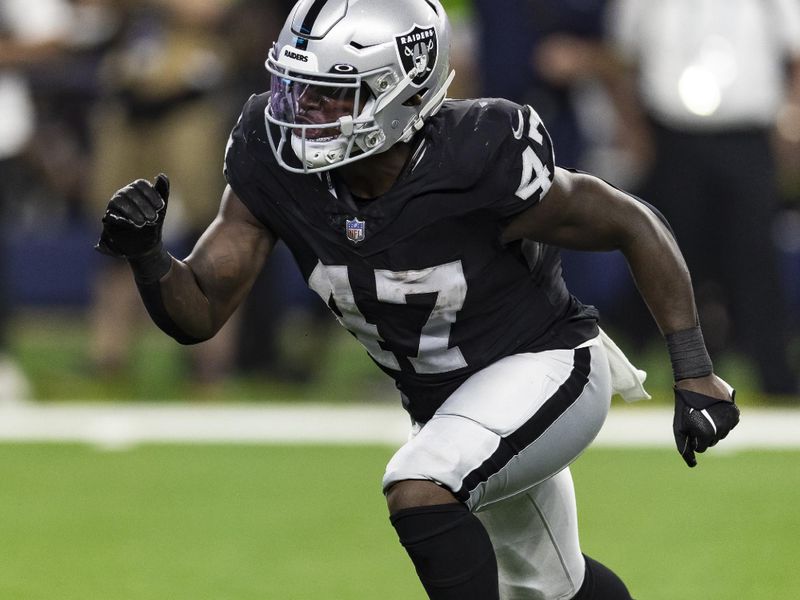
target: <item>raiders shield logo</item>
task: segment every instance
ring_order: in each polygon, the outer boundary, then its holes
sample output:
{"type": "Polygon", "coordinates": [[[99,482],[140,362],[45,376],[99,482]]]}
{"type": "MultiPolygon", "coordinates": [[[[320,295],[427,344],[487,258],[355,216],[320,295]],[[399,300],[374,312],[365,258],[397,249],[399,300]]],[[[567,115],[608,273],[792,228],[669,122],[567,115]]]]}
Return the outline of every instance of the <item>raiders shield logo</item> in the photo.
{"type": "Polygon", "coordinates": [[[438,41],[436,33],[433,27],[422,27],[415,24],[412,29],[395,37],[396,47],[400,62],[406,74],[410,73],[413,69],[417,68],[417,75],[413,78],[412,83],[415,87],[421,87],[429,77],[436,63],[438,51],[438,41]]]}

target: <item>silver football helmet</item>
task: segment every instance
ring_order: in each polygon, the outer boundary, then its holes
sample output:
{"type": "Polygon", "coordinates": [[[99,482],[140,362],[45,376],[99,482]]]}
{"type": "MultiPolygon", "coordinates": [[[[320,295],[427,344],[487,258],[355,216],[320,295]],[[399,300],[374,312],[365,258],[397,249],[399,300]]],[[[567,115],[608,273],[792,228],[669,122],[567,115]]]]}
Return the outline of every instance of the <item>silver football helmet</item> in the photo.
{"type": "Polygon", "coordinates": [[[455,73],[449,70],[450,26],[439,0],[300,0],[293,9],[266,62],[271,78],[271,95],[266,111],[266,120],[280,128],[280,138],[268,127],[270,144],[279,164],[291,172],[310,173],[329,170],[386,150],[399,142],[409,141],[425,120],[440,108],[455,73]],[[287,141],[301,162],[300,168],[287,164],[283,156],[287,141]]]}

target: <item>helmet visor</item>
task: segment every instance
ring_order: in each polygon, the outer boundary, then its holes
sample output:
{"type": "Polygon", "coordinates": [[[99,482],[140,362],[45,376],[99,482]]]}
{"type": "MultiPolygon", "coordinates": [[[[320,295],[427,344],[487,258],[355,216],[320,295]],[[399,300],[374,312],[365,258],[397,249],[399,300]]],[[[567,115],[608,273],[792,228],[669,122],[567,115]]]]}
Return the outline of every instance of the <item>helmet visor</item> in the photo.
{"type": "Polygon", "coordinates": [[[363,93],[355,80],[349,85],[343,85],[342,81],[313,80],[306,77],[294,77],[290,74],[284,75],[273,73],[271,79],[270,113],[273,118],[289,126],[298,125],[291,130],[294,135],[308,139],[321,141],[338,137],[341,133],[339,119],[345,116],[356,117],[363,93]]]}

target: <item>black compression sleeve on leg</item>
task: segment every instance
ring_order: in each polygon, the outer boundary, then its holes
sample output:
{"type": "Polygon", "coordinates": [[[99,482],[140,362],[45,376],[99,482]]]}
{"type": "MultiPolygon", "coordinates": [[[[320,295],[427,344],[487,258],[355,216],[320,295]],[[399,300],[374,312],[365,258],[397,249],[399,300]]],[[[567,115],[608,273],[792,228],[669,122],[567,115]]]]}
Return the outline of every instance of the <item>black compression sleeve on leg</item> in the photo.
{"type": "Polygon", "coordinates": [[[493,548],[487,532],[479,520],[461,503],[420,507],[401,510],[391,515],[390,519],[413,563],[430,600],[499,600],[497,565],[493,548]]]}
{"type": "Polygon", "coordinates": [[[161,290],[161,286],[158,281],[147,283],[137,281],[136,284],[147,311],[154,323],[161,329],[180,343],[186,345],[198,343],[204,340],[192,337],[183,331],[173,320],[168,313],[164,305],[161,290]]]}
{"type": "Polygon", "coordinates": [[[604,565],[585,555],[586,569],[584,581],[581,588],[572,600],[632,600],[630,594],[622,580],[612,571],[604,565]]]}

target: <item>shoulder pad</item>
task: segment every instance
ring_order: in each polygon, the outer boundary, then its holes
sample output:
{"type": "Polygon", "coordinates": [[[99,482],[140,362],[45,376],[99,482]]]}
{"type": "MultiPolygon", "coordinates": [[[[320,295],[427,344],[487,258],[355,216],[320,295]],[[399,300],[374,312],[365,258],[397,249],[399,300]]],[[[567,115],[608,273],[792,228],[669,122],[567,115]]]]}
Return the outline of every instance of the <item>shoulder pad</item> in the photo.
{"type": "Polygon", "coordinates": [[[262,140],[267,141],[265,112],[269,99],[269,93],[262,93],[264,94],[253,95],[248,99],[243,108],[241,113],[239,125],[244,138],[248,143],[252,140],[262,140]]]}

